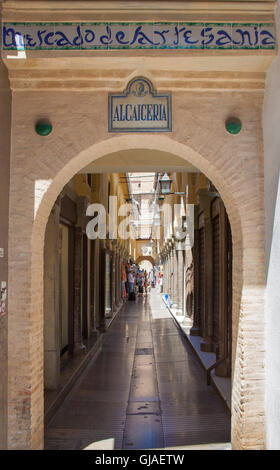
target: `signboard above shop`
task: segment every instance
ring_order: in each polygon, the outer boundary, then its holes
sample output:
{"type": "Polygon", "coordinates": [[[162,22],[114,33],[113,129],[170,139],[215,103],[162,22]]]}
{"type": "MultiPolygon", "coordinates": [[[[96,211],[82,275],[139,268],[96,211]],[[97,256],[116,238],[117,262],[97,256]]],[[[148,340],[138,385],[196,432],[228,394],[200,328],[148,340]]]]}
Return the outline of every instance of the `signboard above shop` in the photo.
{"type": "Polygon", "coordinates": [[[180,22],[128,23],[92,23],[3,23],[2,50],[94,50],[139,49],[264,49],[275,49],[276,45],[274,24],[268,23],[184,23],[180,22]]]}
{"type": "Polygon", "coordinates": [[[109,94],[109,106],[108,110],[109,116],[109,132],[169,132],[172,130],[171,115],[171,94],[157,94],[149,80],[143,77],[137,77],[130,82],[123,94],[109,94]]]}

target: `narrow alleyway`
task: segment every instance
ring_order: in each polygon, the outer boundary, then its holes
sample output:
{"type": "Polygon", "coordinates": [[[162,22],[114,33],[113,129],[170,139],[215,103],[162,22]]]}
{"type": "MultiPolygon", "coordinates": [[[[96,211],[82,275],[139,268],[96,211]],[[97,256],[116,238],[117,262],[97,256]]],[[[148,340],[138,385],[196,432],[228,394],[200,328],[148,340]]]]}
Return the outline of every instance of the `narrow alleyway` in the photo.
{"type": "Polygon", "coordinates": [[[114,438],[114,449],[140,449],[159,448],[230,441],[230,418],[222,402],[213,389],[206,385],[206,377],[192,351],[178,330],[173,319],[164,305],[159,294],[153,289],[150,294],[139,297],[136,302],[128,302],[115,319],[104,337],[104,342],[102,350],[96,361],[90,364],[47,428],[45,442],[45,449],[82,449],[94,442],[114,438]]]}

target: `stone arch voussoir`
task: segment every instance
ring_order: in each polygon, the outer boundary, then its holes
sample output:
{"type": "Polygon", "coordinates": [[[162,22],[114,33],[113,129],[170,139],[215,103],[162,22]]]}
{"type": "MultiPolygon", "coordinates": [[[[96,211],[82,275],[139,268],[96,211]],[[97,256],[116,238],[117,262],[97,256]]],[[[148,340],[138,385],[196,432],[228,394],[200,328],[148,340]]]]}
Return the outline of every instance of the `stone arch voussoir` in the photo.
{"type": "Polygon", "coordinates": [[[136,260],[136,264],[138,264],[143,261],[149,261],[153,266],[155,265],[155,261],[153,257],[151,256],[139,256],[136,260]]]}

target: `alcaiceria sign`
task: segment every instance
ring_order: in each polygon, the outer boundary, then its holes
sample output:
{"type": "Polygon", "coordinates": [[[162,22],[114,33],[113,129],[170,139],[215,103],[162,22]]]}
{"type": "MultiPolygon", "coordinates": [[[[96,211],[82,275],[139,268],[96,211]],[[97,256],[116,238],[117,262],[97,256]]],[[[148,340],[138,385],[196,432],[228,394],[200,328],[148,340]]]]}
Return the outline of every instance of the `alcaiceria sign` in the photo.
{"type": "Polygon", "coordinates": [[[171,94],[157,94],[149,80],[143,77],[137,77],[130,82],[123,94],[109,94],[109,132],[169,132],[172,130],[171,115],[171,94]]]}

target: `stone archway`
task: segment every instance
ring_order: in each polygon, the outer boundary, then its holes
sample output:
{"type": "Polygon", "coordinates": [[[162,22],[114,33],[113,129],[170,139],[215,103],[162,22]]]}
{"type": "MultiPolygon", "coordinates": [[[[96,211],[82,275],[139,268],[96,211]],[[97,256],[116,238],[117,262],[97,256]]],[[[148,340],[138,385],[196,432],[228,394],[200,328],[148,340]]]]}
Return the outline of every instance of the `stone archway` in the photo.
{"type": "MultiPolygon", "coordinates": [[[[73,155],[65,152],[44,171],[45,179],[40,178],[40,171],[33,173],[25,187],[26,197],[32,198],[34,205],[34,213],[26,212],[26,207],[20,203],[16,212],[16,196],[12,197],[10,225],[13,234],[10,244],[10,256],[11,262],[9,274],[10,297],[9,304],[10,327],[9,332],[9,374],[11,378],[9,385],[9,448],[42,448],[43,444],[43,262],[44,233],[50,211],[59,193],[72,176],[88,164],[110,153],[130,149],[154,149],[170,152],[197,167],[211,179],[223,198],[230,220],[233,238],[233,362],[232,443],[234,448],[254,447],[253,439],[261,449],[263,445],[263,433],[262,420],[264,412],[262,387],[264,378],[263,368],[263,348],[252,354],[251,324],[254,324],[254,331],[263,332],[263,285],[261,273],[263,269],[262,222],[262,210],[254,211],[254,217],[248,219],[248,206],[255,208],[255,204],[261,207],[260,195],[255,193],[255,184],[258,179],[252,178],[249,182],[237,174],[238,166],[234,160],[230,161],[224,152],[214,158],[209,153],[204,156],[182,141],[161,135],[126,135],[109,139],[89,146],[73,155]],[[252,405],[260,418],[258,430],[249,417],[252,405]],[[14,243],[17,238],[15,229],[25,222],[21,243],[14,243]],[[251,192],[252,198],[248,197],[246,206],[242,205],[242,195],[244,191],[251,192]],[[22,342],[18,342],[18,332],[21,331],[22,342]],[[260,273],[252,283],[257,268],[260,273]],[[259,232],[255,229],[256,225],[260,227],[259,232]],[[17,277],[22,274],[22,281],[17,277]]],[[[19,183],[15,168],[12,168],[15,188],[19,183]]],[[[41,160],[39,168],[45,163],[41,160]]]]}
{"type": "Polygon", "coordinates": [[[155,261],[153,257],[151,256],[139,256],[136,260],[136,264],[138,264],[143,261],[149,261],[152,265],[153,266],[155,265],[155,261]]]}

